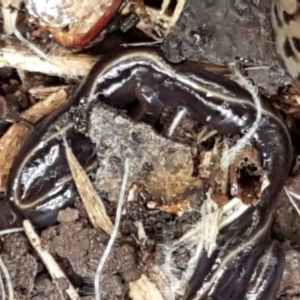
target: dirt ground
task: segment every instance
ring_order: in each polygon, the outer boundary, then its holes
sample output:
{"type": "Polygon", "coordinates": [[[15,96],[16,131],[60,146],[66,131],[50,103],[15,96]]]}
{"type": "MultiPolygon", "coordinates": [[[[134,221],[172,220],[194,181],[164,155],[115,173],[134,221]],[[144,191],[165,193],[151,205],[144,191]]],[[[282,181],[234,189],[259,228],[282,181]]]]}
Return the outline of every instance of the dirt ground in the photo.
{"type": "MultiPolygon", "coordinates": [[[[208,190],[209,182],[200,180],[195,174],[195,150],[194,143],[197,138],[198,125],[188,119],[176,132],[176,139],[172,141],[158,134],[147,125],[133,122],[116,110],[97,105],[92,112],[89,136],[97,146],[98,168],[93,177],[95,189],[104,201],[108,215],[114,223],[122,179],[124,163],[123,155],[130,157],[130,177],[127,185],[136,189],[135,196],[123,206],[120,228],[120,236],[114,245],[103,270],[100,283],[102,300],[129,299],[129,286],[146,274],[150,278],[155,278],[155,267],[162,265],[165,259],[163,246],[179,238],[200,219],[201,202],[208,190]],[[176,208],[170,208],[173,204],[168,203],[166,209],[164,199],[172,199],[172,195],[176,195],[176,208]],[[99,145],[99,135],[105,142],[105,147],[99,145]],[[186,210],[187,201],[194,209],[186,210]]],[[[202,58],[213,64],[226,64],[235,60],[247,66],[267,65],[271,66],[266,73],[265,68],[249,70],[248,76],[258,83],[266,95],[277,94],[277,88],[291,82],[275,54],[272,43],[272,34],[269,21],[269,1],[217,1],[204,1],[190,0],[182,16],[162,45],[163,50],[171,61],[177,61],[183,58],[202,58]],[[225,15],[227,19],[227,26],[222,26],[225,15]],[[198,39],[199,31],[204,38],[198,39]],[[233,28],[237,29],[232,35],[233,28]]],[[[82,299],[94,299],[94,289],[93,282],[98,263],[105,250],[109,237],[105,232],[92,226],[81,200],[77,199],[75,206],[61,211],[56,225],[37,231],[41,239],[42,246],[52,254],[73,285],[78,291],[82,299]]],[[[0,243],[0,254],[10,276],[16,299],[62,299],[61,293],[23,232],[2,236],[0,243]]],[[[285,253],[286,263],[282,281],[277,292],[277,299],[296,300],[300,298],[300,218],[283,191],[279,196],[277,205],[274,212],[274,224],[272,228],[272,237],[281,243],[285,253]]],[[[65,84],[78,85],[77,81],[28,73],[22,80],[16,70],[9,68],[0,68],[0,93],[6,100],[11,109],[17,112],[23,112],[37,100],[27,93],[30,88],[41,86],[55,86],[65,84]]],[[[3,192],[0,203],[0,230],[21,226],[21,222],[12,213],[3,192]]],[[[189,253],[183,246],[174,253],[174,272],[176,278],[180,278],[191,258],[189,253]]],[[[287,183],[286,187],[300,193],[300,175],[296,161],[294,171],[287,183]]],[[[4,134],[10,125],[2,120],[0,126],[0,135],[4,134]]],[[[164,127],[168,127],[170,122],[166,113],[164,127]]],[[[298,118],[296,114],[286,116],[290,120],[298,118]]],[[[278,106],[286,109],[286,103],[278,102],[278,106]]]]}

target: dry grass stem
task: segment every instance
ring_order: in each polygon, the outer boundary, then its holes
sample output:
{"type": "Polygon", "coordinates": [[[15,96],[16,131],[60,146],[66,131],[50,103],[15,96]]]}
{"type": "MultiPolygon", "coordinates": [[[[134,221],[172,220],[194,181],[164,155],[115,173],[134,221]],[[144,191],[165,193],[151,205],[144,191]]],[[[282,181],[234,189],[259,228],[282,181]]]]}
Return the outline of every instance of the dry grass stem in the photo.
{"type": "Polygon", "coordinates": [[[6,235],[18,232],[23,232],[24,230],[24,229],[20,227],[18,228],[14,228],[3,230],[0,231],[0,236],[6,235]]]}
{"type": "MultiPolygon", "coordinates": [[[[6,184],[6,179],[14,159],[18,152],[22,143],[29,133],[29,129],[19,124],[13,124],[0,139],[0,191],[4,191],[6,184]]],[[[44,100],[33,105],[27,110],[21,114],[21,117],[32,123],[36,122],[63,104],[66,103],[67,99],[66,92],[62,90],[52,94],[44,100]]]]}
{"type": "Polygon", "coordinates": [[[4,284],[2,277],[1,275],[0,277],[0,284],[1,294],[1,298],[2,300],[6,300],[6,294],[4,284]]]}
{"type": "Polygon", "coordinates": [[[295,209],[299,216],[300,216],[300,210],[297,205],[293,199],[293,197],[297,199],[298,200],[300,200],[300,195],[293,192],[285,187],[284,186],[284,190],[289,200],[295,209]]]}
{"type": "Polygon", "coordinates": [[[9,273],[0,255],[0,268],[4,276],[6,283],[8,291],[8,300],[13,300],[14,298],[14,292],[12,284],[9,273]]]}
{"type": "Polygon", "coordinates": [[[184,119],[188,112],[186,108],[184,107],[183,107],[179,109],[170,126],[167,133],[168,137],[171,137],[174,133],[175,130],[183,119],[184,119]]]}
{"type": "Polygon", "coordinates": [[[129,170],[129,163],[128,159],[125,159],[124,166],[124,173],[120,192],[118,204],[116,214],[115,222],[113,230],[111,234],[110,239],[102,256],[96,271],[94,282],[95,292],[95,298],[96,300],[100,300],[100,288],[99,286],[101,274],[105,263],[116,239],[118,234],[119,227],[121,219],[122,210],[125,199],[126,186],[128,182],[129,170]]]}
{"type": "Polygon", "coordinates": [[[86,75],[89,71],[97,59],[97,58],[85,55],[61,55],[47,54],[47,60],[34,53],[29,49],[23,46],[19,43],[13,43],[12,45],[3,47],[0,50],[0,67],[10,67],[20,69],[31,72],[36,72],[45,74],[50,75],[62,77],[82,77],[86,75]]]}
{"type": "Polygon", "coordinates": [[[202,205],[200,210],[202,218],[187,231],[183,236],[176,240],[170,245],[162,245],[162,249],[165,255],[164,263],[161,267],[169,283],[169,291],[165,288],[164,293],[168,293],[168,299],[175,299],[175,295],[183,295],[186,289],[188,283],[193,274],[198,261],[205,250],[209,257],[217,245],[217,238],[220,230],[241,216],[250,207],[244,204],[240,199],[234,198],[225,205],[220,207],[215,203],[211,197],[211,192],[208,192],[206,201],[202,205]],[[190,258],[179,280],[174,274],[174,270],[176,269],[174,262],[174,254],[179,247],[183,247],[188,250],[190,254],[190,258]]]}
{"type": "Polygon", "coordinates": [[[25,220],[23,223],[23,227],[25,231],[27,237],[32,246],[35,250],[47,269],[51,277],[54,281],[60,291],[58,292],[62,293],[62,291],[59,287],[61,282],[63,282],[64,287],[66,283],[68,287],[64,290],[71,300],[79,300],[80,298],[76,290],[68,279],[65,274],[60,268],[52,256],[42,245],[39,237],[34,230],[33,226],[29,220],[25,220]]]}
{"type": "Polygon", "coordinates": [[[204,126],[198,134],[197,137],[197,142],[198,144],[202,143],[206,141],[210,138],[218,134],[219,133],[215,130],[213,130],[205,126],[204,126]]]}
{"type": "Polygon", "coordinates": [[[65,149],[68,162],[75,184],[83,202],[88,214],[90,221],[95,228],[99,228],[105,231],[109,236],[113,230],[113,224],[111,220],[107,214],[105,207],[100,198],[97,194],[93,186],[84,169],[80,165],[77,160],[72,151],[69,147],[66,140],[64,135],[62,135],[64,142],[65,149]]]}

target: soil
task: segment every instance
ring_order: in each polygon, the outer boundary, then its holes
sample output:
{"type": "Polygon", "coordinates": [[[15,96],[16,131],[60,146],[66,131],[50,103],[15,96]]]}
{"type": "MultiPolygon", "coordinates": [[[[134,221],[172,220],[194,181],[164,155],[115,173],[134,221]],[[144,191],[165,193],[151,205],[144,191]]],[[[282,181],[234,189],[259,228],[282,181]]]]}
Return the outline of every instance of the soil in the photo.
{"type": "MultiPolygon", "coordinates": [[[[194,160],[196,149],[193,144],[197,137],[198,124],[188,120],[177,129],[175,140],[167,139],[147,125],[133,122],[118,111],[99,105],[93,109],[89,136],[96,143],[99,166],[93,178],[95,189],[104,201],[109,216],[114,223],[119,192],[122,179],[124,156],[129,157],[131,162],[131,176],[128,183],[128,190],[134,187],[137,191],[134,198],[124,206],[119,232],[121,236],[114,245],[104,268],[101,283],[101,300],[129,299],[128,288],[130,283],[139,279],[144,274],[154,277],[154,267],[162,264],[165,258],[162,244],[167,244],[179,238],[199,220],[201,204],[208,190],[209,181],[199,179],[195,174],[195,164],[199,169],[199,162],[194,160]],[[139,229],[141,223],[146,236],[141,239],[139,229]],[[104,136],[105,146],[99,143],[99,135],[104,136]],[[191,205],[194,210],[186,210],[191,205]]],[[[248,74],[269,94],[277,93],[277,87],[290,82],[268,41],[273,38],[267,18],[270,1],[220,1],[203,1],[191,0],[177,25],[164,42],[163,47],[168,57],[174,61],[184,58],[203,57],[212,63],[225,64],[241,57],[244,63],[259,65],[263,62],[268,66],[272,65],[267,74],[263,69],[248,74]],[[225,14],[228,18],[228,24],[232,24],[225,33],[221,21],[225,14]],[[230,47],[227,39],[234,23],[234,28],[242,28],[234,35],[230,35],[230,47]],[[204,37],[197,43],[196,31],[200,31],[204,37]],[[201,15],[192,13],[206,11],[201,15]],[[185,34],[187,27],[191,34],[185,34]],[[236,23],[236,19],[240,20],[238,27],[236,23]],[[258,34],[260,28],[265,29],[258,34]],[[220,22],[215,22],[217,16],[220,22]]],[[[95,229],[90,223],[85,209],[79,198],[75,205],[60,212],[57,224],[43,230],[37,229],[44,248],[49,250],[80,294],[82,300],[94,299],[93,279],[97,266],[110,237],[100,229],[95,229]]],[[[15,294],[15,299],[62,299],[61,295],[48,273],[45,267],[22,232],[2,236],[0,246],[0,255],[10,275],[15,294]]],[[[286,262],[283,278],[277,293],[277,299],[291,299],[296,300],[300,298],[300,217],[283,192],[279,196],[275,210],[272,237],[281,243],[285,252],[286,262]]],[[[37,74],[29,74],[27,83],[22,82],[14,69],[0,69],[0,93],[14,112],[22,112],[37,100],[28,95],[29,87],[62,83],[61,79],[51,78],[37,74]]],[[[13,228],[22,225],[12,212],[3,194],[0,203],[0,229],[13,228]]],[[[179,279],[190,259],[190,253],[181,247],[174,254],[174,267],[179,279]]],[[[296,170],[287,183],[286,187],[299,192],[300,174],[296,170]]],[[[0,128],[1,135],[8,129],[9,123],[1,121],[0,128]]],[[[163,125],[168,128],[169,120],[167,115],[163,125]]],[[[209,153],[210,147],[208,142],[203,149],[209,153]]]]}

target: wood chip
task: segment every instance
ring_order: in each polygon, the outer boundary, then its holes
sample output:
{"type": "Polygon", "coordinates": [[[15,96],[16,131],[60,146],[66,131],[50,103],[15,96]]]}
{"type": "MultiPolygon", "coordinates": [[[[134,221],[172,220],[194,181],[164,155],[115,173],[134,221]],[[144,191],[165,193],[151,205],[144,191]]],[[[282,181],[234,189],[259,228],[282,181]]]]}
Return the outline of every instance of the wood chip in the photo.
{"type": "Polygon", "coordinates": [[[147,276],[143,274],[139,279],[130,283],[129,284],[129,295],[131,299],[136,300],[154,300],[152,299],[159,300],[164,300],[163,296],[162,295],[155,285],[155,284],[151,282],[147,276]]]}

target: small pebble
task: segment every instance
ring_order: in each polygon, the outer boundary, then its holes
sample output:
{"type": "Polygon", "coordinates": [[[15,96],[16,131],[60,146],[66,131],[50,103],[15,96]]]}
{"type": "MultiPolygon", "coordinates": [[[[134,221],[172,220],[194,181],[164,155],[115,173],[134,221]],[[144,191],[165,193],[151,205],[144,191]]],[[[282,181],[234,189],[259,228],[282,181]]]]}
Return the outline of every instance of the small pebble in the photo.
{"type": "Polygon", "coordinates": [[[59,222],[63,223],[67,223],[74,222],[78,219],[79,215],[79,211],[77,209],[67,208],[63,210],[61,210],[59,211],[58,216],[57,218],[59,222]]]}

